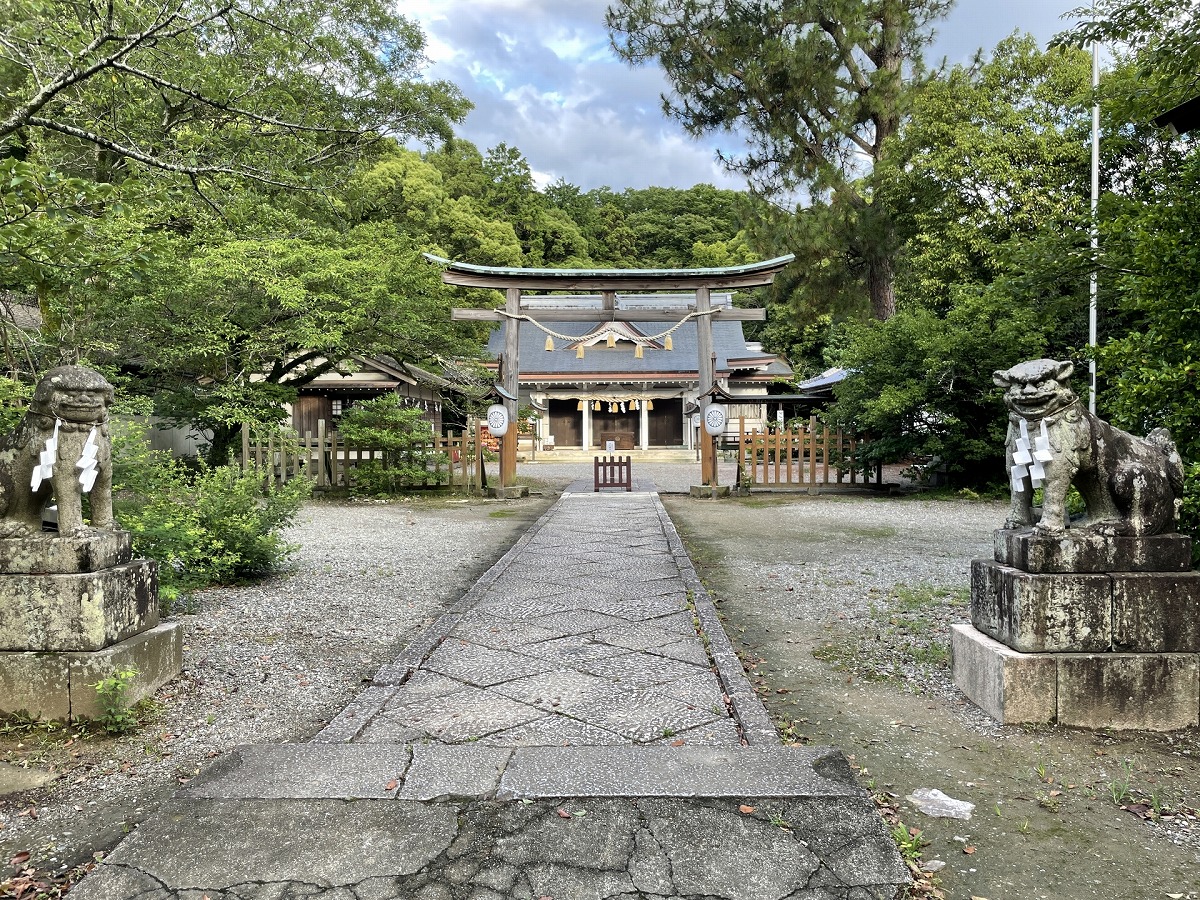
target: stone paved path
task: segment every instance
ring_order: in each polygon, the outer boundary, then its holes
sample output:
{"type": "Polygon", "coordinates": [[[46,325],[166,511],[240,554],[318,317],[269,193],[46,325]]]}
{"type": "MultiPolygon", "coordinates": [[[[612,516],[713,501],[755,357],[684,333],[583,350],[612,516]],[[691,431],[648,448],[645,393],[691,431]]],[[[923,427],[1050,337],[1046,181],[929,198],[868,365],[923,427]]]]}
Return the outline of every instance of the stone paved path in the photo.
{"type": "Polygon", "coordinates": [[[71,893],[78,900],[270,900],[318,896],[347,900],[548,900],[723,897],[727,900],[891,900],[907,880],[907,872],[873,807],[839,750],[826,747],[783,747],[749,684],[674,528],[650,484],[637,491],[594,494],[588,485],[569,490],[453,608],[377,676],[357,699],[308,744],[245,746],[217,761],[162,811],[147,821],[71,893]]]}
{"type": "MultiPolygon", "coordinates": [[[[571,490],[430,634],[401,661],[381,671],[368,698],[378,709],[354,707],[321,737],[376,744],[432,740],[447,744],[479,743],[504,747],[657,744],[735,747],[744,738],[701,635],[712,610],[657,495],[651,491],[596,493],[571,490]]],[[[764,713],[748,724],[755,742],[775,740],[764,713]]],[[[734,669],[730,674],[734,695],[749,691],[734,669]]],[[[716,651],[731,662],[727,640],[716,651]]]]}

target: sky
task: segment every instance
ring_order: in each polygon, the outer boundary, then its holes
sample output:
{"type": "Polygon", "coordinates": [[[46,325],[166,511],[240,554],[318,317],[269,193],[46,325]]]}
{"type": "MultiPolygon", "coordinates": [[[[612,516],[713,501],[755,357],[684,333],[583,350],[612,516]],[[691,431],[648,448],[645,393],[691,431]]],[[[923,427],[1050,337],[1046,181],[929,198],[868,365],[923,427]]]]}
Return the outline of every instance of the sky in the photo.
{"type": "MultiPolygon", "coordinates": [[[[606,186],[616,190],[651,186],[688,187],[701,182],[741,190],[745,182],[725,172],[715,160],[717,149],[736,150],[735,138],[727,135],[695,140],[662,114],[660,96],[669,86],[655,66],[633,68],[619,60],[611,49],[603,20],[608,0],[402,0],[399,11],[422,27],[427,39],[428,76],[454,82],[476,106],[457,132],[484,152],[502,142],[518,149],[527,159],[540,188],[560,178],[585,190],[606,186]]],[[[1031,32],[1043,45],[1071,22],[1060,17],[1085,0],[959,0],[950,15],[939,23],[928,61],[967,62],[979,48],[987,50],[1016,30],[1031,32]]]]}

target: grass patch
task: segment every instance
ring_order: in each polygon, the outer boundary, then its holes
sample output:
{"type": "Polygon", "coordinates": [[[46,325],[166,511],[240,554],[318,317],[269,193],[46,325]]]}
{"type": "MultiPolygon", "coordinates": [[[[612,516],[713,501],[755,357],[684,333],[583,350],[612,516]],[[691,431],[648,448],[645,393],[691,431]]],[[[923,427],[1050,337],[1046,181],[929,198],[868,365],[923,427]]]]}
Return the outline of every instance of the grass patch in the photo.
{"type": "Polygon", "coordinates": [[[844,533],[851,536],[864,538],[877,539],[885,539],[897,536],[899,532],[896,528],[889,526],[882,526],[878,527],[857,527],[845,529],[844,533]]]}
{"type": "Polygon", "coordinates": [[[946,588],[925,584],[895,586],[888,594],[871,602],[869,622],[813,650],[814,657],[858,678],[869,681],[895,681],[919,690],[935,671],[947,668],[949,664],[949,623],[960,618],[969,598],[969,589],[965,587],[946,588]]]}

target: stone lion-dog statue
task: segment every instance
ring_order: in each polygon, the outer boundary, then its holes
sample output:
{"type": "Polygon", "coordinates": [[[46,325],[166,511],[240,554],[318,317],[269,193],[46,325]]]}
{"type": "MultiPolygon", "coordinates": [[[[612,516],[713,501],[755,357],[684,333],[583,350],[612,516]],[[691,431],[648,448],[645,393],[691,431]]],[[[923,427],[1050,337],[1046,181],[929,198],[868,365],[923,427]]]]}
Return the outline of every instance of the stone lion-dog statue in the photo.
{"type": "Polygon", "coordinates": [[[994,374],[994,383],[1005,389],[1004,400],[1009,412],[1006,456],[1011,478],[1012,504],[1006,528],[1034,527],[1041,534],[1063,533],[1069,523],[1066,506],[1068,489],[1074,484],[1086,505],[1086,518],[1072,526],[1108,536],[1144,536],[1174,532],[1178,521],[1184,477],[1183,464],[1167,428],[1155,428],[1145,439],[1131,435],[1096,417],[1084,407],[1068,383],[1075,368],[1070,361],[1030,360],[994,374]],[[1041,521],[1034,520],[1033,488],[1043,486],[1041,521]]]}
{"type": "Polygon", "coordinates": [[[14,431],[0,439],[0,538],[36,536],[42,529],[43,510],[52,496],[58,504],[58,534],[68,536],[87,532],[82,513],[82,496],[90,492],[91,528],[114,528],[112,509],[111,452],[107,415],[114,396],[114,389],[101,374],[82,366],[64,366],[51,369],[38,383],[26,415],[14,431]]]}

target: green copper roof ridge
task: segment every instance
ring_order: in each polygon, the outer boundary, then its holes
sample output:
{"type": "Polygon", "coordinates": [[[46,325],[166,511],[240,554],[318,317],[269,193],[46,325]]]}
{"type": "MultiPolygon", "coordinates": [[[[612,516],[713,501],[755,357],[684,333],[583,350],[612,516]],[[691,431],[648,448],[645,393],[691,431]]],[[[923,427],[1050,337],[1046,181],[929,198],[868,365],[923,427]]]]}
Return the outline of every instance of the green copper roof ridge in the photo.
{"type": "Polygon", "coordinates": [[[674,276],[731,276],[754,273],[782,267],[795,259],[795,255],[790,253],[768,260],[735,266],[688,269],[565,269],[485,266],[449,260],[425,251],[423,256],[430,261],[458,271],[481,275],[495,275],[566,277],[595,276],[603,277],[674,276]]]}

